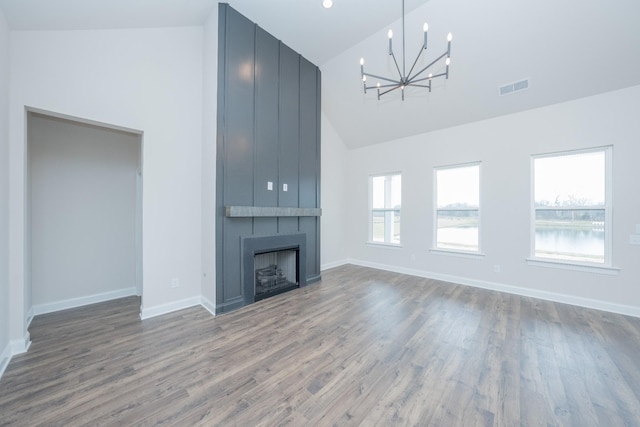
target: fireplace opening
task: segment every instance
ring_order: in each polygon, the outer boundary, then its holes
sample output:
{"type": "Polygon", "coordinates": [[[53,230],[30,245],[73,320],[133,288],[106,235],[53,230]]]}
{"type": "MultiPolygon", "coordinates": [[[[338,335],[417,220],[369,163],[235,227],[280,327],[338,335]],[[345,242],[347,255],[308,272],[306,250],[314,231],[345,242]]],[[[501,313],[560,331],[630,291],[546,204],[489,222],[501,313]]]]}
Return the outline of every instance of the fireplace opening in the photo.
{"type": "Polygon", "coordinates": [[[248,304],[300,287],[306,286],[306,235],[302,233],[259,236],[251,236],[241,237],[241,265],[244,303],[248,304]]]}
{"type": "Polygon", "coordinates": [[[256,254],[254,258],[255,280],[255,301],[256,301],[299,287],[298,267],[299,259],[299,250],[295,249],[282,250],[256,254]]]}

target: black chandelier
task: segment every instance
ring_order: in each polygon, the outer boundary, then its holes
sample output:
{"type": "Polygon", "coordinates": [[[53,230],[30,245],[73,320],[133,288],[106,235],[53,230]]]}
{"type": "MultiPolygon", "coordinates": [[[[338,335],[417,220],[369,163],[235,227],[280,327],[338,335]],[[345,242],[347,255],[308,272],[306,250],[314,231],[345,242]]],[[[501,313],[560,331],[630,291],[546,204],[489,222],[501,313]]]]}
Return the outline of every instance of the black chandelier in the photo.
{"type": "Polygon", "coordinates": [[[395,90],[400,89],[402,94],[402,100],[404,100],[404,89],[408,86],[412,86],[426,88],[431,92],[431,84],[433,79],[441,77],[448,79],[449,75],[450,58],[452,34],[450,32],[447,37],[447,50],[421,70],[413,73],[415,67],[423,53],[427,48],[427,42],[428,26],[426,22],[423,27],[424,39],[423,44],[415,60],[408,73],[406,73],[405,36],[405,25],[404,0],[402,0],[402,69],[401,71],[392,48],[392,39],[393,35],[392,30],[388,31],[389,46],[388,51],[394,62],[398,74],[397,78],[385,77],[368,73],[364,71],[364,58],[360,58],[361,76],[365,95],[368,89],[377,89],[378,100],[384,95],[395,90]],[[445,57],[445,71],[438,74],[429,73],[426,77],[423,73],[443,59],[445,57]],[[374,86],[367,86],[367,77],[382,80],[385,84],[378,83],[374,86]]]}

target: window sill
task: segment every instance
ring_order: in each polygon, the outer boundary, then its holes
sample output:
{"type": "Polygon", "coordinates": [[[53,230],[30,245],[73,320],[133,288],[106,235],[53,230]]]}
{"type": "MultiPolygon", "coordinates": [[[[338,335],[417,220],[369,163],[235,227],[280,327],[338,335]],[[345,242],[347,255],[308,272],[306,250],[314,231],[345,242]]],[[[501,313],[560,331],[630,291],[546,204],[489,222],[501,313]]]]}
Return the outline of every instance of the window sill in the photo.
{"type": "Polygon", "coordinates": [[[381,242],[366,241],[366,245],[369,246],[381,247],[396,248],[401,248],[404,247],[400,244],[381,242]]]}
{"type": "Polygon", "coordinates": [[[614,267],[582,264],[578,263],[574,263],[536,258],[527,258],[526,261],[528,265],[540,267],[561,269],[594,273],[608,275],[618,275],[621,269],[614,267]]]}
{"type": "Polygon", "coordinates": [[[486,256],[482,253],[478,252],[471,252],[459,251],[443,249],[431,248],[433,249],[429,249],[430,252],[435,254],[449,256],[453,256],[471,259],[482,259],[486,256]]]}

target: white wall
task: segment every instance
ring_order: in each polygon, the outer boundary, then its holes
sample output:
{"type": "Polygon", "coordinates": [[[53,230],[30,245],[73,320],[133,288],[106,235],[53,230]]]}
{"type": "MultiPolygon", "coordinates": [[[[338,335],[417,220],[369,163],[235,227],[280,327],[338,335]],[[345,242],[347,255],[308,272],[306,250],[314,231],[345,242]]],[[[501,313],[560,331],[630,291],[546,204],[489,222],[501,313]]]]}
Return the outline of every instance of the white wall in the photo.
{"type": "Polygon", "coordinates": [[[321,266],[322,270],[344,263],[347,256],[346,243],[347,228],[346,223],[348,218],[347,203],[347,190],[348,150],[324,112],[321,115],[321,133],[322,137],[321,152],[321,196],[322,206],[321,229],[321,266]]]}
{"type": "Polygon", "coordinates": [[[11,353],[10,345],[9,278],[9,248],[8,244],[9,236],[9,209],[8,205],[9,197],[9,134],[8,130],[9,114],[9,62],[10,32],[3,12],[0,9],[0,377],[8,363],[11,353]]]}
{"type": "Polygon", "coordinates": [[[216,186],[217,102],[218,31],[218,8],[214,7],[203,28],[203,130],[202,153],[202,290],[202,303],[211,313],[215,311],[216,298],[215,267],[215,220],[216,186]]]}
{"type": "MultiPolygon", "coordinates": [[[[536,296],[640,316],[640,246],[629,246],[629,236],[640,222],[640,195],[637,184],[640,180],[640,122],[637,117],[640,106],[640,85],[626,89],[456,127],[350,151],[348,161],[348,256],[352,262],[469,284],[536,296]],[[611,276],[587,272],[530,266],[524,260],[529,256],[530,204],[530,156],[534,154],[601,146],[613,144],[613,264],[620,269],[618,275],[611,276]],[[480,160],[481,170],[482,260],[436,254],[429,251],[433,240],[433,167],[480,160]],[[399,170],[403,175],[401,249],[367,245],[368,175],[399,170]],[[501,273],[494,273],[493,265],[501,265],[501,273]]],[[[323,191],[331,191],[323,180],[323,191]]],[[[325,210],[332,209],[325,198],[325,210]]]]}
{"type": "Polygon", "coordinates": [[[140,135],[132,134],[30,113],[28,120],[28,178],[30,191],[31,281],[34,315],[78,305],[93,298],[108,299],[136,294],[136,172],[140,150],[140,135]]]}
{"type": "Polygon", "coordinates": [[[79,31],[13,31],[11,39],[11,71],[12,75],[10,103],[10,177],[11,181],[10,222],[12,336],[17,338],[26,334],[24,243],[26,233],[25,208],[25,106],[123,127],[143,132],[143,292],[142,315],[147,317],[199,303],[201,286],[201,237],[202,69],[203,36],[201,27],[79,31]],[[172,277],[179,279],[179,287],[171,288],[172,277]]]}

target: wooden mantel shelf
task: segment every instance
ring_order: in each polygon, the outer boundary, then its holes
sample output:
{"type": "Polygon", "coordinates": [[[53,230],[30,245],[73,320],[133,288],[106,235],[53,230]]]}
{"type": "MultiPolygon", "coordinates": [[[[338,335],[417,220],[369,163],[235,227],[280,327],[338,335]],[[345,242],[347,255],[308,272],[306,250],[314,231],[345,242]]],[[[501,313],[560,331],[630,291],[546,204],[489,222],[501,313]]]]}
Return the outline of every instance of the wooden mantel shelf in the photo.
{"type": "Polygon", "coordinates": [[[264,207],[242,206],[225,206],[225,213],[226,217],[317,217],[322,215],[322,208],[306,208],[284,207],[264,207]]]}

